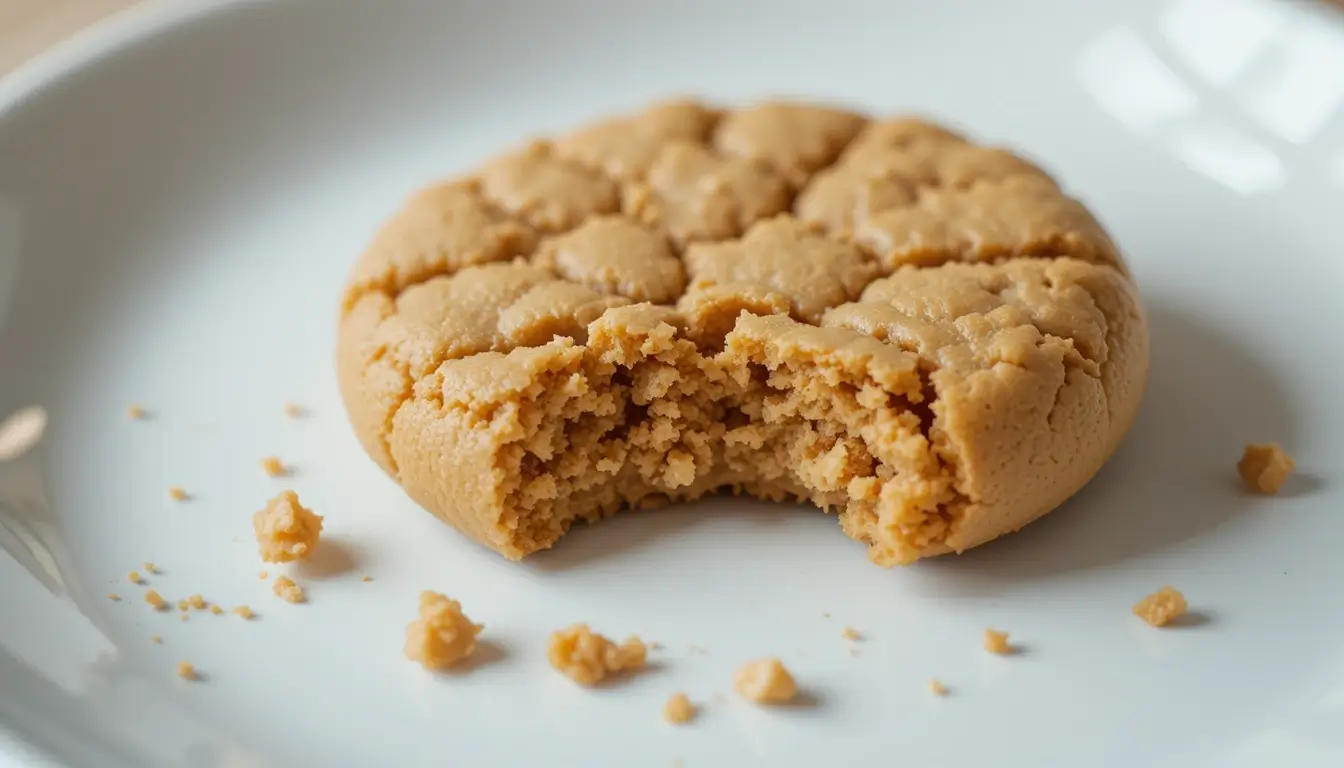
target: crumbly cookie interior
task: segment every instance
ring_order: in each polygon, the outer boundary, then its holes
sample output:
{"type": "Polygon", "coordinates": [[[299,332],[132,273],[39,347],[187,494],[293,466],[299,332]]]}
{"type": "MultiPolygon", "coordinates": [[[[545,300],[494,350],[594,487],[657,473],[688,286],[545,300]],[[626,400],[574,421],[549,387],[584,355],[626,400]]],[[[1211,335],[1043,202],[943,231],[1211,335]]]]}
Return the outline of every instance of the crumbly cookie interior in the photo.
{"type": "Polygon", "coordinates": [[[576,521],[728,491],[774,500],[801,499],[838,514],[843,530],[884,566],[965,549],[1031,522],[1073,494],[1105,461],[1134,416],[1148,362],[1143,312],[1114,246],[1091,215],[1036,166],[1005,151],[978,147],[945,129],[919,120],[876,122],[842,110],[811,105],[767,104],[730,113],[678,101],[588,127],[489,162],[476,174],[422,191],[382,230],[356,267],[343,303],[337,366],[351,419],[366,450],[420,505],[509,558],[551,547],[576,521]]]}

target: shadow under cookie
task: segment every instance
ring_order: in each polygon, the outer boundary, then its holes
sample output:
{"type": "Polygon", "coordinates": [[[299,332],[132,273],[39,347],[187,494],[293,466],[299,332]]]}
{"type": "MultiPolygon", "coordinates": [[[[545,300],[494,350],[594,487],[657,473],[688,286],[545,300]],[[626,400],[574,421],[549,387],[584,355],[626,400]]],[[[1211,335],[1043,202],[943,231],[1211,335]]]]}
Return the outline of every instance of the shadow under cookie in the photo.
{"type": "MultiPolygon", "coordinates": [[[[971,594],[1012,589],[1015,583],[1109,565],[1178,545],[1212,530],[1235,516],[1264,506],[1265,500],[1243,490],[1235,466],[1246,441],[1273,440],[1293,451],[1301,423],[1276,374],[1251,356],[1237,340],[1166,301],[1149,305],[1153,357],[1147,393],[1134,426],[1113,458],[1085,488],[1049,516],[1025,530],[958,557],[939,558],[920,565],[933,591],[971,594]]],[[[1298,485],[1308,489],[1315,477],[1308,475],[1298,485]]]]}

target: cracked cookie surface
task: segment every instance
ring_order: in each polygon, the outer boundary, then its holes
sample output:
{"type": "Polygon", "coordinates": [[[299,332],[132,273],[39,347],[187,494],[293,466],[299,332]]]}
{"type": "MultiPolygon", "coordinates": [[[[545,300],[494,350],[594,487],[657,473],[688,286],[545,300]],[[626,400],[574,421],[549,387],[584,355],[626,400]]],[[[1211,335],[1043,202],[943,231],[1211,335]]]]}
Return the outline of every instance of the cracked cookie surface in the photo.
{"type": "Polygon", "coordinates": [[[729,111],[681,99],[609,119],[487,161],[478,172],[417,192],[379,232],[356,264],[342,302],[336,364],[345,405],[364,450],[421,505],[474,539],[512,559],[550,547],[576,522],[727,490],[774,500],[805,500],[837,513],[843,530],[883,566],[968,549],[1023,526],[1059,505],[1095,475],[1129,428],[1142,395],[1149,359],[1143,310],[1118,251],[1096,219],[1046,172],[1006,150],[982,147],[943,127],[914,118],[878,121],[832,106],[775,102],[729,111]]]}

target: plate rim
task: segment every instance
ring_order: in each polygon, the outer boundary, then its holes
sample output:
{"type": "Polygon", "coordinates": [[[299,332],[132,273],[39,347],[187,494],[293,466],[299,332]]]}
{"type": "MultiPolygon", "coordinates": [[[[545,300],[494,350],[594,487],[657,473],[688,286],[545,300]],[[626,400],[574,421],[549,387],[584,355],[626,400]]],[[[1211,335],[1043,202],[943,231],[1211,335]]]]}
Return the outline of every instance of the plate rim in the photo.
{"type": "MultiPolygon", "coordinates": [[[[0,78],[0,123],[42,92],[111,56],[233,7],[241,6],[254,0],[139,0],[76,31],[27,60],[0,78]]],[[[54,748],[18,724],[5,719],[0,719],[0,768],[24,768],[28,766],[49,765],[56,768],[72,765],[66,758],[71,752],[54,748]]]]}

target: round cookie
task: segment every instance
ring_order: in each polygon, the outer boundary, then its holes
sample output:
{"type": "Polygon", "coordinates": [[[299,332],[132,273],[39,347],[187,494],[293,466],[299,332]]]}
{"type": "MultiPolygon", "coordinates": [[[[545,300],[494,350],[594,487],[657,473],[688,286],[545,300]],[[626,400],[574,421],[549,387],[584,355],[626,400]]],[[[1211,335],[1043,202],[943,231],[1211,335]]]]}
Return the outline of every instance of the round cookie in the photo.
{"type": "Polygon", "coordinates": [[[772,102],[733,112],[682,100],[609,119],[487,162],[478,173],[419,192],[383,227],[359,259],[343,298],[337,345],[338,378],[352,423],[364,449],[419,504],[481,543],[512,559],[552,546],[575,522],[731,489],[771,500],[803,499],[837,513],[843,530],[884,566],[967,549],[1019,528],[1058,506],[1099,471],[1132,422],[1147,378],[1148,340],[1144,312],[1117,249],[1092,215],[1037,166],[1004,150],[981,147],[938,125],[916,118],[877,122],[833,106],[772,102]]]}

